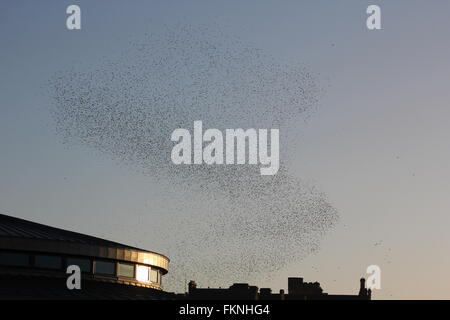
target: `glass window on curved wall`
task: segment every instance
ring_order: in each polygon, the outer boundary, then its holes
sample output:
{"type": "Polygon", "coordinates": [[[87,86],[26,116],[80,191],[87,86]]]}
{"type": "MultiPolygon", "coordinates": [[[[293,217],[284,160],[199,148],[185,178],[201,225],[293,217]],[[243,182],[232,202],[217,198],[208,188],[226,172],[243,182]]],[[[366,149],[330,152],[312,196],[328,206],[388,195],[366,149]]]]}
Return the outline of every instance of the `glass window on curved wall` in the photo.
{"type": "Polygon", "coordinates": [[[62,258],[58,256],[40,255],[36,255],[35,258],[35,264],[34,262],[35,267],[39,268],[50,269],[61,269],[62,265],[62,258]]]}
{"type": "Polygon", "coordinates": [[[158,270],[158,282],[157,280],[158,284],[162,285],[162,274],[160,270],[158,270]]]}
{"type": "Polygon", "coordinates": [[[95,261],[95,273],[98,274],[111,275],[115,275],[115,264],[114,262],[104,261],[95,261]]]}
{"type": "Polygon", "coordinates": [[[139,281],[145,282],[149,282],[149,267],[141,265],[137,265],[136,268],[136,279],[139,281]]]}
{"type": "Polygon", "coordinates": [[[150,281],[156,283],[158,283],[158,273],[157,269],[151,268],[150,271],[150,281]]]}
{"type": "Polygon", "coordinates": [[[86,258],[82,258],[69,257],[67,260],[66,266],[75,265],[79,267],[82,272],[90,273],[92,269],[91,265],[92,265],[90,260],[86,258]]]}
{"type": "Polygon", "coordinates": [[[134,264],[119,263],[118,266],[118,275],[121,276],[127,277],[134,278],[134,264]]]}
{"type": "Polygon", "coordinates": [[[14,252],[0,252],[0,265],[7,266],[30,266],[30,262],[29,255],[24,253],[14,252]]]}

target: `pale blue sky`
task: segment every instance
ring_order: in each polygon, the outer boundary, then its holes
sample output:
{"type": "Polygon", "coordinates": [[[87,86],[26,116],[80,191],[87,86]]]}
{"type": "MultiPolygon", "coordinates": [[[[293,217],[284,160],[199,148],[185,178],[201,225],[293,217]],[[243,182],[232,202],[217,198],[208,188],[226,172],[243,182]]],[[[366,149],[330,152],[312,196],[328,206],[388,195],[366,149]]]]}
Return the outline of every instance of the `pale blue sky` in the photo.
{"type": "Polygon", "coordinates": [[[357,293],[359,278],[370,264],[380,265],[382,272],[382,290],[374,292],[374,298],[449,298],[450,281],[444,272],[450,268],[450,236],[448,232],[450,201],[449,101],[450,65],[450,1],[440,1],[249,1],[244,4],[240,1],[66,1],[1,1],[0,7],[0,212],[15,216],[103,237],[156,251],[163,249],[151,235],[152,222],[170,214],[171,206],[164,200],[164,190],[147,177],[114,162],[108,157],[81,146],[63,145],[56,134],[48,109],[47,81],[56,71],[113,56],[146,31],[155,32],[170,23],[216,24],[283,62],[303,64],[318,74],[327,89],[318,111],[306,124],[299,125],[298,145],[291,168],[295,175],[313,182],[326,194],[341,216],[341,223],[324,238],[321,250],[303,261],[287,266],[268,283],[261,276],[261,284],[276,288],[287,288],[287,276],[302,276],[307,280],[320,281],[326,292],[357,293]],[[68,31],[65,26],[65,8],[70,4],[79,4],[82,10],[82,31],[68,31]],[[365,26],[367,4],[379,4],[382,9],[382,31],[368,31],[365,26]]]}

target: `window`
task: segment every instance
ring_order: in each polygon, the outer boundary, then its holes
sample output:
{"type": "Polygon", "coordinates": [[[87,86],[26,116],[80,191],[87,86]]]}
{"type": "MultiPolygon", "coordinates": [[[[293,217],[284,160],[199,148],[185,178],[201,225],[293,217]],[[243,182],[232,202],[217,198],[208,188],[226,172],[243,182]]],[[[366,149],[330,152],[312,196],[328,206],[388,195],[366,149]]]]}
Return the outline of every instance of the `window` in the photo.
{"type": "Polygon", "coordinates": [[[0,252],[0,265],[11,266],[29,266],[29,255],[21,253],[7,252],[0,252]]]}
{"type": "Polygon", "coordinates": [[[158,284],[162,285],[162,274],[160,270],[158,270],[158,282],[157,280],[158,284]]]}
{"type": "Polygon", "coordinates": [[[62,264],[62,260],[61,257],[56,256],[36,255],[35,258],[35,265],[37,268],[54,269],[61,269],[62,264]]]}
{"type": "Polygon", "coordinates": [[[121,276],[133,278],[134,276],[134,266],[133,264],[129,264],[119,263],[118,266],[118,275],[121,276]]]}
{"type": "Polygon", "coordinates": [[[137,265],[136,268],[136,279],[139,281],[145,282],[149,282],[149,270],[150,268],[145,266],[139,265],[137,265]]]}
{"type": "Polygon", "coordinates": [[[103,261],[96,261],[95,264],[95,273],[97,274],[114,275],[115,273],[115,263],[111,262],[103,261]]]}
{"type": "Polygon", "coordinates": [[[158,271],[156,269],[152,268],[151,267],[150,274],[150,281],[156,283],[158,282],[158,271]]]}
{"type": "Polygon", "coordinates": [[[79,267],[82,272],[87,272],[87,273],[91,272],[91,262],[89,259],[79,258],[67,258],[67,266],[74,265],[80,266],[79,267]]]}

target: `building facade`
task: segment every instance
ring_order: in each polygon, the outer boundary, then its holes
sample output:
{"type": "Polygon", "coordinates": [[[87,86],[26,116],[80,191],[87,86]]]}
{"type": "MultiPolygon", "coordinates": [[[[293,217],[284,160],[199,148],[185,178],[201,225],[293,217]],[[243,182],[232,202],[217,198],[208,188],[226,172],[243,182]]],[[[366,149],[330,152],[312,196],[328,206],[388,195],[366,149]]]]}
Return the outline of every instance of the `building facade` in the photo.
{"type": "Polygon", "coordinates": [[[163,276],[168,272],[169,260],[166,256],[153,252],[82,234],[48,226],[0,214],[0,298],[45,297],[53,293],[57,296],[66,295],[70,297],[77,295],[95,298],[98,292],[98,298],[102,298],[102,292],[111,292],[110,288],[116,288],[117,293],[124,292],[133,297],[133,292],[137,292],[135,296],[160,297],[162,292],[163,276]],[[75,290],[67,292],[66,280],[68,276],[66,270],[69,265],[77,265],[81,271],[83,290],[75,290]],[[149,289],[151,290],[140,290],[135,288],[149,289]]]}

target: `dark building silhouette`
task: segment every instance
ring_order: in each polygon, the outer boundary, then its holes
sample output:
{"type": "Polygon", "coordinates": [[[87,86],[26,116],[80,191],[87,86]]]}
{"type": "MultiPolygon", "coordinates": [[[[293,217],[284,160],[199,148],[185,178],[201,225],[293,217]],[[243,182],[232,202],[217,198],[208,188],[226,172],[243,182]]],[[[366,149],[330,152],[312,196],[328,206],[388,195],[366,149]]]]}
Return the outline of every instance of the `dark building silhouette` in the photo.
{"type": "Polygon", "coordinates": [[[371,298],[371,292],[365,288],[365,280],[361,279],[359,295],[330,295],[324,293],[318,282],[310,283],[304,282],[302,278],[288,278],[288,294],[282,290],[278,293],[274,293],[268,288],[260,288],[243,283],[236,283],[228,288],[198,288],[194,281],[190,281],[188,293],[176,294],[163,291],[162,278],[168,271],[169,259],[164,255],[106,240],[0,214],[0,299],[146,299],[169,300],[289,300],[360,299],[367,300],[371,298]],[[67,279],[70,275],[66,271],[70,265],[77,265],[81,271],[81,289],[69,290],[66,284],[67,279]]]}
{"type": "MultiPolygon", "coordinates": [[[[192,300],[258,300],[258,287],[254,286],[251,286],[246,283],[236,283],[226,289],[222,288],[197,288],[196,281],[190,281],[188,285],[189,290],[184,296],[185,299],[192,300]]],[[[183,298],[183,296],[180,295],[180,298],[183,298]]]]}
{"type": "Polygon", "coordinates": [[[236,283],[226,289],[218,288],[197,288],[196,281],[189,281],[188,290],[184,298],[188,300],[371,300],[371,290],[365,288],[365,279],[360,279],[360,290],[358,295],[335,295],[324,293],[319,282],[310,283],[304,282],[302,278],[288,278],[288,291],[287,295],[282,289],[277,293],[272,293],[271,288],[261,288],[258,292],[258,287],[249,285],[246,283],[236,283]]]}

